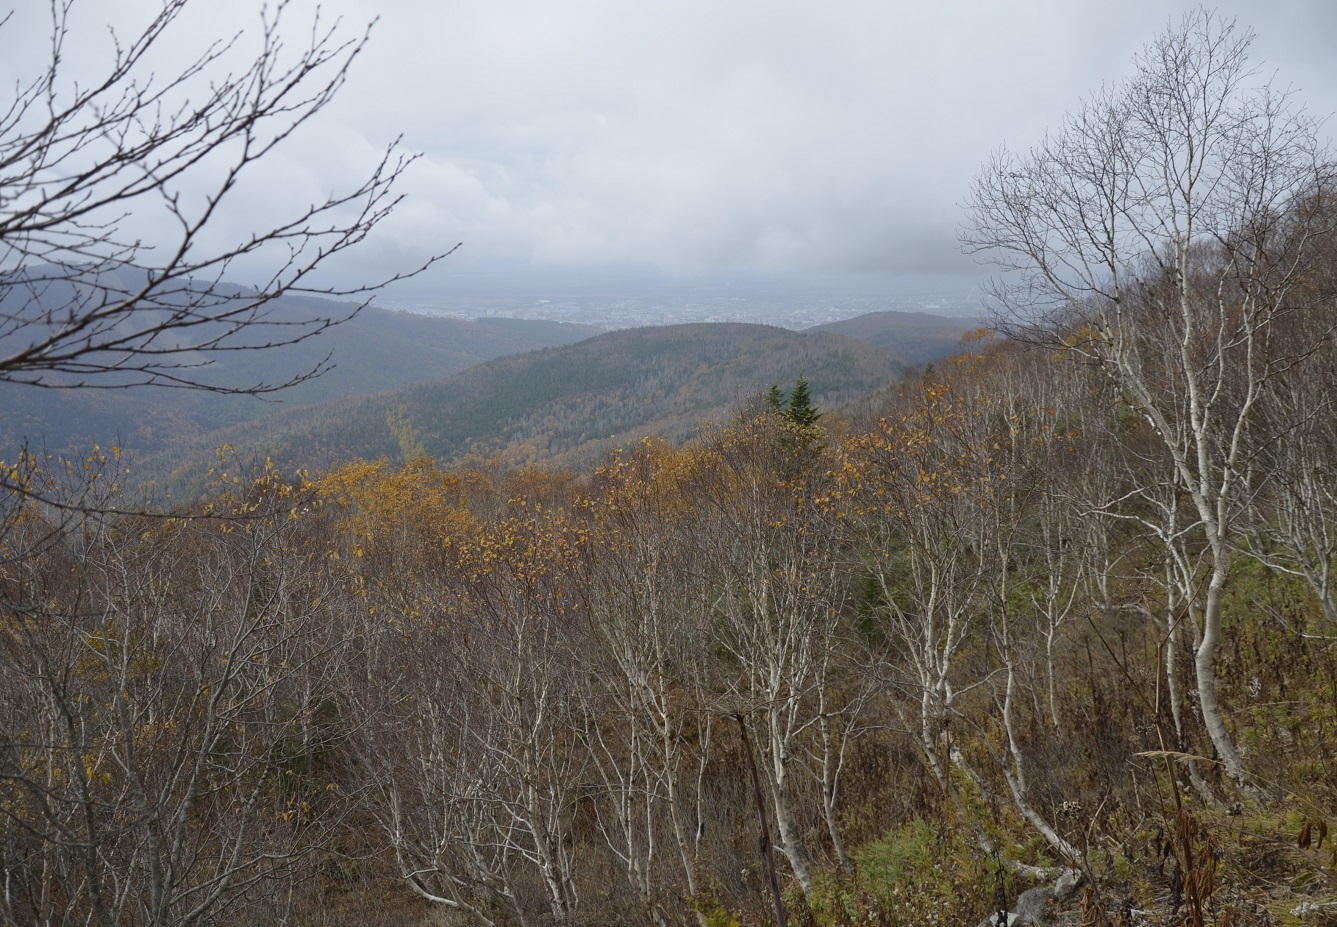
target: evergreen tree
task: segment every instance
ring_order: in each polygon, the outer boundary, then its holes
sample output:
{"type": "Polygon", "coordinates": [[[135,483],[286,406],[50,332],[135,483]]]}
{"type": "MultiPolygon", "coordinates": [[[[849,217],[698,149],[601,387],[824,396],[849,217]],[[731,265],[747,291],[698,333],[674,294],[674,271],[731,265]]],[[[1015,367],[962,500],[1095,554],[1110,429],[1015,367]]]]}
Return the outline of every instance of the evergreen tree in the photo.
{"type": "Polygon", "coordinates": [[[784,413],[787,418],[796,425],[806,428],[815,424],[822,414],[812,403],[809,385],[805,378],[799,376],[788,397],[788,407],[784,413]]]}

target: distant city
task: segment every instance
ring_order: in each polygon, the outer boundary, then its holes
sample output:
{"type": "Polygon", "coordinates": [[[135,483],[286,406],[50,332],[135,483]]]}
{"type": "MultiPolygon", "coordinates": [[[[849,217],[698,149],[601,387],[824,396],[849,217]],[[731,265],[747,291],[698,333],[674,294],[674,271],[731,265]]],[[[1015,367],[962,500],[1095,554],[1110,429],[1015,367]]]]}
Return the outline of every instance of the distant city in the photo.
{"type": "Polygon", "coordinates": [[[747,322],[800,330],[878,311],[914,312],[953,317],[977,317],[984,312],[980,290],[968,281],[930,279],[879,285],[877,281],[729,282],[725,281],[657,282],[641,286],[560,284],[549,287],[530,283],[508,293],[496,286],[470,285],[470,281],[443,286],[434,293],[409,293],[376,299],[381,308],[466,319],[485,317],[552,320],[614,329],[701,322],[747,322]]]}

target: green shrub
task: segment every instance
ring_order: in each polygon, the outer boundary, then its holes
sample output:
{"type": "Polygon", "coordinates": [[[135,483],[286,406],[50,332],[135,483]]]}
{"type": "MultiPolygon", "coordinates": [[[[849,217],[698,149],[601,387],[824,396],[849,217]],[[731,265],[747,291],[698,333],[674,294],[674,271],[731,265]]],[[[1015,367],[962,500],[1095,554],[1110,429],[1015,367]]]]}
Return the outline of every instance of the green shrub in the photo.
{"type": "Polygon", "coordinates": [[[983,911],[992,895],[992,877],[979,850],[955,833],[944,833],[936,823],[916,821],[901,826],[879,840],[860,847],[852,853],[857,864],[857,875],[826,873],[818,881],[808,905],[818,927],[851,927],[856,924],[901,927],[971,923],[983,911]]]}

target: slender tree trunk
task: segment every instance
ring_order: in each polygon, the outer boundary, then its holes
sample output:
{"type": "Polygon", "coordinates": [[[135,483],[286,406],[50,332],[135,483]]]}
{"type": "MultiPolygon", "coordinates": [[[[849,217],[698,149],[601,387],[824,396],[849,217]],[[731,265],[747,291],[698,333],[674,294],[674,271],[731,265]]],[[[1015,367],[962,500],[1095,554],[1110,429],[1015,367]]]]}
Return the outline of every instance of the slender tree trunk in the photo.
{"type": "Polygon", "coordinates": [[[1226,727],[1217,696],[1216,655],[1221,633],[1221,615],[1226,579],[1230,564],[1230,555],[1223,545],[1214,545],[1215,562],[1207,593],[1203,615],[1201,640],[1195,654],[1195,667],[1200,706],[1204,725],[1227,774],[1239,788],[1252,795],[1258,791],[1250,784],[1244,764],[1226,727]]]}
{"type": "Polygon", "coordinates": [[[739,726],[743,749],[748,762],[760,829],[760,847],[770,886],[775,910],[777,927],[787,927],[787,920],[775,865],[774,850],[769,831],[768,818],[756,762],[748,734],[744,717],[740,714],[735,716],[739,726]]]}
{"type": "Polygon", "coordinates": [[[848,855],[839,831],[836,816],[838,776],[843,752],[844,741],[838,746],[835,742],[836,738],[825,710],[825,693],[819,693],[819,730],[823,745],[822,774],[823,811],[833,849],[843,870],[853,872],[855,867],[848,855]]]}
{"type": "Polygon", "coordinates": [[[777,829],[782,842],[780,849],[788,862],[806,898],[815,890],[811,874],[812,863],[795,816],[789,788],[788,761],[783,744],[776,742],[773,746],[773,792],[777,829]]]}

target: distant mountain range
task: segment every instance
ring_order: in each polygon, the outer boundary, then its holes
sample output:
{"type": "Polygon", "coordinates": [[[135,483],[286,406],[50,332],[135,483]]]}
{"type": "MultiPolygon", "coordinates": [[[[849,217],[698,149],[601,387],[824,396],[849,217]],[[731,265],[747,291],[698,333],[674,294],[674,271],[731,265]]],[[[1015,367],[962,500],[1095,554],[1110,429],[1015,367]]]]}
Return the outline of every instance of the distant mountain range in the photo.
{"type": "MultiPolygon", "coordinates": [[[[421,452],[447,462],[474,456],[516,465],[576,466],[591,463],[609,448],[651,433],[677,441],[695,434],[706,422],[725,419],[773,383],[788,388],[800,375],[810,381],[816,403],[829,409],[853,402],[896,381],[906,371],[950,354],[974,320],[882,311],[802,332],[742,323],[707,323],[631,329],[600,334],[596,328],[548,321],[489,318],[470,321],[369,308],[315,339],[277,351],[231,353],[216,374],[230,382],[272,381],[276,371],[309,369],[331,353],[333,370],[281,393],[282,402],[204,392],[141,388],[125,390],[58,390],[0,384],[0,459],[11,459],[22,441],[52,453],[83,456],[94,442],[128,450],[142,479],[180,499],[197,492],[219,446],[230,445],[241,455],[315,471],[357,457],[400,459],[421,452]]],[[[305,298],[280,301],[275,310],[302,316],[339,309],[305,298]]]]}
{"type": "MultiPolygon", "coordinates": [[[[601,331],[590,326],[498,318],[467,320],[432,317],[368,307],[347,321],[322,333],[320,337],[278,349],[231,353],[210,368],[221,382],[249,384],[312,369],[329,355],[334,366],[324,374],[268,397],[226,395],[204,391],[145,388],[106,390],[66,390],[0,384],[0,460],[11,459],[24,438],[31,447],[53,453],[83,455],[92,444],[116,444],[141,456],[156,454],[182,440],[195,438],[219,429],[268,416],[283,409],[376,392],[416,382],[439,379],[495,357],[580,341],[601,331]]],[[[354,309],[306,297],[285,297],[272,304],[276,317],[308,318],[321,312],[338,317],[354,309]]]]}

